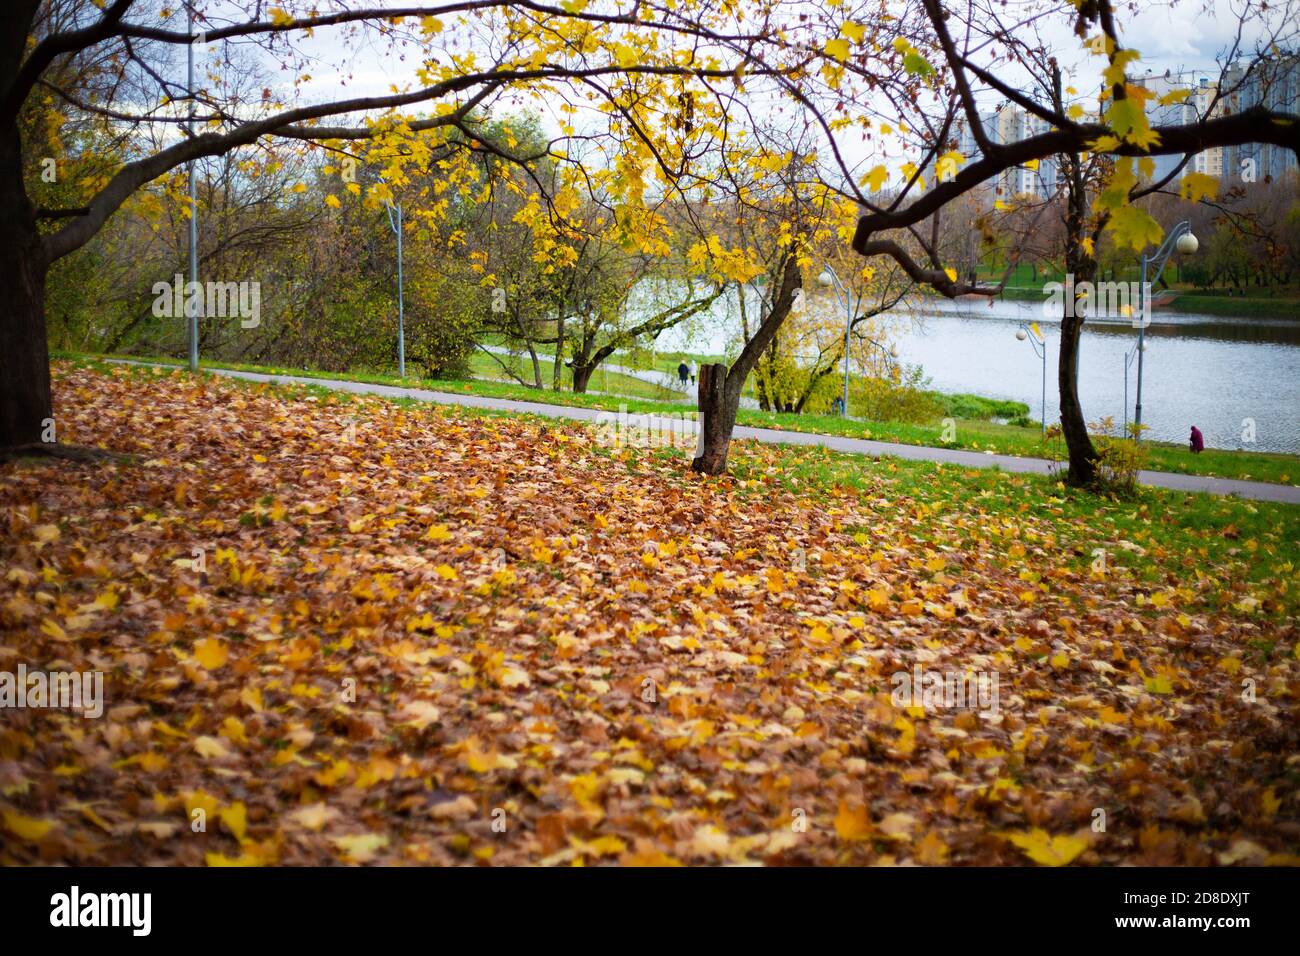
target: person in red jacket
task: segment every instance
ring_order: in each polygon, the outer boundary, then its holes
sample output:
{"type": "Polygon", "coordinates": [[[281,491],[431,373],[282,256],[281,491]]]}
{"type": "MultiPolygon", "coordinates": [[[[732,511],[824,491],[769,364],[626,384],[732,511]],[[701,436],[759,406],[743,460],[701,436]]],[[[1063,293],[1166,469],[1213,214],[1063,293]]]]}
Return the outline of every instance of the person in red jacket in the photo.
{"type": "Polygon", "coordinates": [[[1204,450],[1204,445],[1203,436],[1201,432],[1197,427],[1192,425],[1190,435],[1190,452],[1198,454],[1204,450]]]}

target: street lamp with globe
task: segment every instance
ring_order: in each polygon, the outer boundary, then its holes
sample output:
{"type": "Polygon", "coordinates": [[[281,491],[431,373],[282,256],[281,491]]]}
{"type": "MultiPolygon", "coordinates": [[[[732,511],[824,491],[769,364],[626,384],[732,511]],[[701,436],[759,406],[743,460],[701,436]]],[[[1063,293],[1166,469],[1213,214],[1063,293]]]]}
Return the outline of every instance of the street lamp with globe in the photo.
{"type": "Polygon", "coordinates": [[[1150,288],[1158,281],[1169,258],[1175,250],[1181,254],[1193,255],[1199,247],[1199,241],[1191,231],[1190,221],[1185,220],[1180,222],[1171,229],[1154,255],[1143,254],[1141,261],[1140,307],[1135,314],[1134,323],[1139,329],[1137,352],[1137,362],[1138,366],[1134,423],[1134,440],[1141,441],[1142,407],[1143,357],[1145,352],[1145,331],[1150,322],[1150,288]],[[1155,275],[1148,280],[1148,273],[1151,266],[1155,268],[1155,275]]]}
{"type": "Polygon", "coordinates": [[[1047,353],[1045,336],[1035,322],[1028,327],[1022,322],[1015,334],[1018,341],[1029,341],[1042,365],[1042,399],[1041,434],[1045,440],[1046,424],[1046,359],[1047,353]]]}

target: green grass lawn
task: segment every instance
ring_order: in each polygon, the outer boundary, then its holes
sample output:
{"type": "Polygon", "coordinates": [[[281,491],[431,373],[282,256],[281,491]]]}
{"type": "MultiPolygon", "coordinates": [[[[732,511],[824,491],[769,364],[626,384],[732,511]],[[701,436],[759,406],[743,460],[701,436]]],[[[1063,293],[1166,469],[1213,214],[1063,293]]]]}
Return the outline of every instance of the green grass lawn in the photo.
{"type": "MultiPolygon", "coordinates": [[[[955,424],[955,441],[943,443],[943,422],[921,424],[847,421],[836,416],[790,415],[749,411],[741,411],[741,423],[780,428],[937,447],[953,447],[1004,454],[1065,460],[1066,452],[1060,440],[1043,443],[1040,426],[1021,427],[974,419],[956,419],[955,424]]],[[[1288,484],[1300,484],[1300,456],[1208,449],[1199,455],[1192,455],[1185,446],[1146,441],[1148,470],[1246,479],[1288,484]]]]}
{"type": "MultiPolygon", "coordinates": [[[[972,548],[990,534],[1018,536],[1029,550],[1040,549],[1055,555],[1066,572],[1085,576],[1099,571],[1130,577],[1134,591],[1148,595],[1170,588],[1189,610],[1201,606],[1285,619],[1300,610],[1300,509],[1288,505],[1142,487],[1130,498],[1118,499],[1069,488],[1049,477],[892,459],[864,467],[861,457],[833,452],[817,446],[763,446],[743,442],[731,455],[730,470],[747,494],[769,494],[773,481],[795,494],[825,496],[830,507],[835,496],[848,492],[879,496],[883,467],[887,500],[910,502],[918,543],[927,543],[925,526],[950,527],[953,523],[973,528],[972,548]]],[[[1267,659],[1271,642],[1263,641],[1254,650],[1267,659]]],[[[869,538],[873,529],[863,527],[860,532],[869,538]]]]}
{"type": "MultiPolygon", "coordinates": [[[[976,419],[956,418],[954,441],[943,443],[943,421],[921,424],[864,421],[829,415],[798,414],[741,409],[737,420],[739,425],[938,447],[962,448],[977,451],[1061,460],[1066,456],[1060,441],[1043,444],[1038,426],[1023,427],[976,419]]],[[[409,376],[405,379],[377,373],[338,373],[242,364],[205,362],[207,367],[404,386],[572,407],[617,411],[624,406],[630,412],[691,412],[696,408],[693,402],[655,400],[643,394],[656,386],[610,372],[610,387],[623,378],[643,389],[640,395],[598,395],[535,389],[504,381],[427,379],[409,376]]],[[[1300,484],[1300,456],[1254,452],[1209,450],[1194,456],[1183,446],[1146,441],[1149,470],[1295,484],[1300,484]]],[[[104,357],[59,352],[59,356],[91,362],[104,357]]],[[[135,360],[180,366],[176,360],[121,356],[135,360]]],[[[592,387],[598,387],[603,373],[597,373],[592,387]]]]}
{"type": "MultiPolygon", "coordinates": [[[[1180,290],[1182,293],[1166,305],[1156,308],[1157,313],[1163,310],[1181,314],[1200,314],[1238,318],[1285,318],[1300,319],[1300,298],[1272,298],[1260,296],[1234,297],[1195,293],[1190,290],[1180,290]]],[[[1006,287],[1000,296],[1009,301],[1043,301],[1046,297],[1041,285],[1026,287],[1006,287]]]]}
{"type": "MultiPolygon", "coordinates": [[[[658,401],[678,399],[679,394],[650,382],[622,373],[601,368],[594,373],[588,387],[593,390],[658,401]]],[[[533,372],[531,359],[527,356],[489,355],[479,351],[470,358],[470,372],[475,379],[504,382],[518,386],[518,382],[502,368],[503,363],[526,382],[532,380],[533,372]]],[[[545,389],[550,390],[555,362],[539,358],[538,364],[545,389]]],[[[567,390],[572,388],[572,372],[565,367],[562,371],[562,383],[567,390]]],[[[535,395],[538,391],[527,386],[521,386],[535,395]]]]}
{"type": "MultiPolygon", "coordinates": [[[[425,389],[572,407],[617,410],[625,404],[631,410],[649,411],[670,408],[669,403],[652,396],[673,394],[637,379],[611,372],[608,377],[611,391],[617,383],[624,383],[629,390],[636,389],[637,396],[580,394],[569,391],[554,392],[550,387],[550,363],[543,363],[543,379],[547,387],[541,390],[496,378],[470,379],[442,379],[411,375],[402,378],[388,372],[369,370],[343,372],[204,360],[203,369],[222,369],[307,378],[317,378],[425,389]]],[[[50,357],[97,364],[112,359],[179,367],[186,364],[178,359],[131,355],[98,355],[53,350],[50,357]]],[[[597,388],[604,383],[604,372],[598,372],[593,378],[592,387],[597,388]]],[[[678,403],[677,407],[685,409],[695,406],[678,403]]]]}
{"type": "Polygon", "coordinates": [[[1177,297],[1167,306],[1170,310],[1181,313],[1195,313],[1233,317],[1259,317],[1293,319],[1300,319],[1300,298],[1271,298],[1259,296],[1235,297],[1195,294],[1189,291],[1177,297]]]}

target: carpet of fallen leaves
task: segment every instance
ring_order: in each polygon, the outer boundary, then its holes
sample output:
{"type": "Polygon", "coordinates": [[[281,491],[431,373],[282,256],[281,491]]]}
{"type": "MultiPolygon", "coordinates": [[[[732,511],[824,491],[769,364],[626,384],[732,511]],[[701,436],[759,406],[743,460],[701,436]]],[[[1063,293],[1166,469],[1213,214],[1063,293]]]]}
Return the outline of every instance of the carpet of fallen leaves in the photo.
{"type": "MultiPolygon", "coordinates": [[[[0,669],[102,670],[108,702],[99,720],[49,708],[0,711],[0,862],[95,864],[547,863],[1296,864],[1299,844],[1296,622],[1142,602],[1106,575],[1064,568],[1051,535],[1034,535],[1032,512],[1015,524],[936,515],[906,498],[843,493],[815,501],[772,486],[755,496],[733,479],[700,479],[676,457],[602,451],[585,428],[185,377],[60,366],[55,370],[60,439],[129,452],[130,462],[20,461],[0,466],[0,669]],[[893,706],[891,674],[925,668],[998,675],[1000,712],[893,706]],[[1285,650],[1263,659],[1245,653],[1261,637],[1285,650]]],[[[736,445],[739,458],[777,453],[736,445]]]]}

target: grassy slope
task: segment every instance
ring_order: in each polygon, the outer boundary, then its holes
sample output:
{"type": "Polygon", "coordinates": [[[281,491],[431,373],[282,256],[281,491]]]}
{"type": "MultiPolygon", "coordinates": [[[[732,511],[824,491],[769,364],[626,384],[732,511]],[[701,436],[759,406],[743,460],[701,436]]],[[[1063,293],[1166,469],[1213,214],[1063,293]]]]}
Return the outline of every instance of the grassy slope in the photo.
{"type": "Polygon", "coordinates": [[[1183,313],[1197,313],[1230,317],[1258,317],[1292,319],[1300,318],[1300,299],[1290,298],[1234,297],[1193,294],[1189,292],[1173,300],[1168,307],[1172,311],[1183,313]]]}
{"type": "MultiPolygon", "coordinates": [[[[1190,290],[1183,290],[1183,294],[1156,310],[1157,314],[1162,309],[1178,313],[1192,313],[1237,318],[1271,318],[1294,319],[1300,318],[1300,299],[1293,298],[1233,297],[1214,295],[1193,294],[1190,290]]],[[[1003,293],[1003,298],[1013,301],[1043,301],[1045,295],[1041,286],[1035,287],[1007,287],[1003,293]]]]}
{"type": "MultiPolygon", "coordinates": [[[[1035,521],[1047,523],[1059,539],[1054,545],[1064,567],[1091,574],[1097,566],[1097,549],[1105,544],[1107,573],[1130,573],[1138,586],[1153,588],[1185,585],[1202,573],[1227,574],[1229,568],[1242,570],[1242,579],[1259,586],[1258,599],[1272,601],[1280,619],[1296,613],[1300,596],[1300,509],[1280,504],[1142,488],[1132,499],[1118,500],[1068,488],[1046,476],[1020,475],[925,462],[890,460],[886,465],[897,496],[923,502],[927,512],[916,514],[919,540],[924,541],[926,524],[979,519],[995,534],[998,523],[1010,530],[1031,513],[1035,521]]],[[[784,484],[804,495],[828,494],[845,488],[869,493],[879,473],[865,471],[859,457],[806,446],[771,446],[772,453],[751,448],[734,457],[732,470],[739,481],[759,486],[773,460],[784,484]]],[[[1217,600],[1226,607],[1247,595],[1222,593],[1217,600]]]]}
{"type": "MultiPolygon", "coordinates": [[[[1173,287],[1182,293],[1167,306],[1170,311],[1247,318],[1300,318],[1300,293],[1294,290],[1279,290],[1247,288],[1245,297],[1225,295],[1222,290],[1209,289],[1201,290],[1179,282],[1175,265],[1165,277],[1173,287]]],[[[1042,301],[1045,296],[1043,285],[1050,281],[1060,281],[1061,275],[1053,271],[1034,270],[1027,264],[1022,264],[1009,276],[1003,298],[1015,301],[1042,301]]],[[[1116,278],[1123,281],[1137,281],[1140,277],[1137,264],[1116,278]]],[[[980,279],[995,282],[1001,280],[1001,274],[981,270],[980,279]]]]}
{"type": "MultiPolygon", "coordinates": [[[[1104,550],[1105,574],[1127,577],[1138,590],[1183,589],[1189,602],[1195,589],[1203,610],[1218,609],[1285,620],[1300,612],[1300,507],[1144,487],[1128,498],[1107,497],[1069,488],[1051,477],[888,458],[870,459],[814,446],[769,445],[752,441],[734,442],[729,468],[739,498],[770,496],[774,486],[831,505],[846,492],[876,498],[884,511],[896,500],[912,500],[921,506],[911,517],[913,537],[922,545],[952,522],[978,522],[990,537],[1019,538],[1018,526],[1031,521],[1040,528],[1037,546],[1054,553],[1063,568],[1085,574],[1096,573],[1100,547],[1104,550]],[[889,490],[880,498],[882,477],[889,490]]],[[[417,407],[423,404],[410,399],[386,400],[310,386],[254,384],[235,379],[236,386],[291,395],[306,390],[328,405],[380,400],[417,407]]],[[[674,458],[687,465],[679,450],[644,451],[603,449],[600,454],[621,458],[634,472],[652,456],[657,467],[674,458]]],[[[445,409],[445,414],[524,419],[549,429],[582,428],[565,421],[498,411],[457,407],[445,409]]],[[[1266,660],[1272,649],[1263,639],[1254,650],[1266,660]]],[[[143,366],[130,372],[144,377],[161,373],[143,366]]],[[[869,538],[873,529],[863,527],[860,532],[869,538]]],[[[107,366],[120,374],[122,366],[107,366]]]]}
{"type": "MultiPolygon", "coordinates": [[[[958,420],[954,442],[944,446],[942,423],[920,424],[857,421],[826,415],[800,415],[742,409],[737,416],[740,425],[939,447],[949,447],[1033,457],[1063,458],[1064,452],[1059,442],[1043,446],[1038,427],[1020,427],[970,419],[958,420]]],[[[407,386],[572,407],[617,410],[623,405],[631,412],[693,412],[694,403],[657,401],[644,398],[542,391],[507,382],[422,379],[409,376],[404,380],[381,374],[350,374],[238,364],[206,362],[207,367],[407,386]]],[[[1182,447],[1148,441],[1148,468],[1153,470],[1300,485],[1300,456],[1264,453],[1209,450],[1194,457],[1182,447]]],[[[171,359],[149,360],[171,365],[180,364],[171,359]]],[[[93,361],[95,356],[68,356],[93,361]]],[[[617,377],[611,373],[611,388],[617,377]]]]}
{"type": "MultiPolygon", "coordinates": [[[[674,393],[657,385],[632,376],[602,368],[593,375],[589,385],[591,389],[651,400],[672,400],[674,393]]],[[[479,352],[471,357],[470,372],[478,379],[501,382],[514,385],[519,385],[503,371],[499,359],[527,381],[532,378],[532,364],[528,356],[514,357],[506,355],[490,356],[479,352]]],[[[552,361],[538,358],[541,375],[546,388],[550,388],[554,366],[552,361]]],[[[566,368],[563,372],[563,382],[566,388],[572,388],[572,373],[566,368]]],[[[529,389],[534,395],[537,390],[529,389]]]]}

